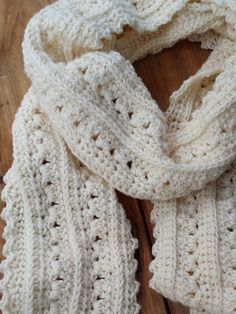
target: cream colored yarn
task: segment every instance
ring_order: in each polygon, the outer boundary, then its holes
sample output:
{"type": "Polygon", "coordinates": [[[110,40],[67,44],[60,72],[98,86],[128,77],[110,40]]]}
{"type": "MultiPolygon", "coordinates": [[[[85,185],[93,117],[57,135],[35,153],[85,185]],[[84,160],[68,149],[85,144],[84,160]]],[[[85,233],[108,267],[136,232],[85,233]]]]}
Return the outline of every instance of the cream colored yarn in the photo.
{"type": "Polygon", "coordinates": [[[32,86],[24,98],[13,125],[14,163],[5,178],[6,186],[2,196],[7,205],[1,217],[6,221],[4,254],[6,258],[1,265],[4,277],[1,283],[3,294],[1,305],[3,313],[102,313],[136,314],[140,309],[136,299],[138,284],[135,280],[136,262],[133,255],[138,242],[132,238],[129,225],[123,209],[116,199],[114,188],[134,197],[148,199],[155,203],[151,218],[155,224],[153,254],[155,258],[149,267],[153,275],[149,286],[167,297],[191,307],[192,313],[224,314],[236,313],[236,239],[235,222],[236,193],[235,189],[236,171],[236,2],[232,0],[137,0],[133,1],[117,0],[60,0],[35,15],[27,26],[23,44],[25,69],[32,82],[32,86]],[[150,53],[156,53],[184,38],[201,41],[203,47],[214,50],[198,72],[183,83],[170,99],[170,106],[166,113],[161,112],[130,63],[150,53]]]}

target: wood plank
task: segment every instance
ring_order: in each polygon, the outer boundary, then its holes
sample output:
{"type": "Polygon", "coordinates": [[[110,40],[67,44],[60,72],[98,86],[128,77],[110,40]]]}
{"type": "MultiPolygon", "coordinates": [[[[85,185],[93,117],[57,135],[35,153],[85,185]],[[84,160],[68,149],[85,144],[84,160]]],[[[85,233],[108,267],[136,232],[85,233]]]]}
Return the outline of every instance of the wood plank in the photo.
{"type": "Polygon", "coordinates": [[[142,79],[145,85],[162,110],[166,111],[169,105],[169,98],[173,91],[177,90],[181,86],[182,82],[195,73],[205,61],[209,55],[211,51],[201,49],[200,44],[195,42],[194,43],[184,40],[179,42],[171,48],[166,49],[155,55],[150,55],[134,63],[134,67],[137,73],[142,79]]]}
{"type": "MultiPolygon", "coordinates": [[[[169,103],[169,98],[173,91],[177,90],[184,80],[195,73],[205,61],[210,54],[210,50],[202,50],[199,43],[192,43],[185,40],[178,43],[173,47],[169,49],[167,49],[156,55],[150,56],[138,61],[134,65],[136,71],[141,78],[151,94],[163,111],[167,110],[169,103]]],[[[154,243],[153,234],[153,225],[150,221],[150,216],[153,206],[150,201],[140,201],[141,205],[148,229],[152,244],[154,243]]],[[[172,314],[188,314],[190,309],[178,303],[168,300],[169,307],[172,314]]]]}
{"type": "Polygon", "coordinates": [[[11,145],[12,141],[11,134],[11,128],[15,113],[30,83],[24,72],[21,47],[23,36],[23,32],[30,18],[38,11],[46,5],[50,1],[40,1],[26,0],[22,1],[18,0],[1,0],[0,3],[0,114],[1,118],[0,137],[0,141],[5,144],[0,151],[0,175],[3,175],[10,166],[12,162],[12,149],[11,145]]]}

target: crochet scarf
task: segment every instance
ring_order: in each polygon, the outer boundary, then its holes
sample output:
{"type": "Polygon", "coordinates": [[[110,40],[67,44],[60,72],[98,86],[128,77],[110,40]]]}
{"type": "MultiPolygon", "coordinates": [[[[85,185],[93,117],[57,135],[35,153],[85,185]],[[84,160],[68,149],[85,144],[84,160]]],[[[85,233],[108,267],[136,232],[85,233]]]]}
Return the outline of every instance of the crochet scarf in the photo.
{"type": "Polygon", "coordinates": [[[5,178],[6,186],[1,196],[7,203],[2,215],[6,223],[4,234],[6,241],[3,253],[6,258],[0,265],[4,275],[1,285],[3,294],[1,305],[3,313],[73,313],[136,314],[141,310],[137,302],[138,282],[134,279],[137,263],[133,257],[138,241],[132,237],[130,225],[116,196],[115,189],[137,198],[151,200],[154,204],[152,219],[155,224],[153,253],[154,257],[149,269],[153,273],[150,286],[166,297],[189,306],[193,313],[236,314],[236,235],[235,230],[236,184],[236,4],[234,0],[60,0],[36,14],[26,28],[23,45],[25,71],[33,83],[22,102],[13,124],[14,161],[5,178]],[[156,53],[184,38],[201,42],[203,47],[213,50],[206,63],[171,96],[169,109],[163,114],[130,63],[149,54],[156,53]]]}

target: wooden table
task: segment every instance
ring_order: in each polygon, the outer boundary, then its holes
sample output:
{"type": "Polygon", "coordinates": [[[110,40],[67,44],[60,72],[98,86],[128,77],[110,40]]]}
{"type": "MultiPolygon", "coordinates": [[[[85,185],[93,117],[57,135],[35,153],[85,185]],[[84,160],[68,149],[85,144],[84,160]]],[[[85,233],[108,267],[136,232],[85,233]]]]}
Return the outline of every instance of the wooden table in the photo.
{"type": "MultiPolygon", "coordinates": [[[[3,186],[2,177],[11,165],[12,161],[12,143],[11,128],[14,117],[22,98],[29,86],[30,82],[24,73],[23,67],[21,45],[23,32],[28,21],[34,14],[46,5],[54,1],[40,0],[0,0],[0,145],[0,163],[1,189],[3,186]]],[[[201,50],[199,43],[191,43],[187,41],[181,41],[172,48],[153,56],[148,56],[134,64],[136,71],[141,77],[154,98],[163,110],[167,109],[170,94],[180,86],[183,80],[194,74],[201,65],[206,59],[210,52],[201,50]]],[[[131,222],[133,234],[139,241],[139,249],[136,256],[139,263],[138,274],[138,278],[141,284],[139,299],[142,309],[141,313],[146,314],[185,314],[189,313],[189,309],[179,304],[167,300],[148,287],[148,283],[151,276],[148,269],[148,265],[152,259],[151,249],[153,241],[152,231],[153,226],[150,222],[150,215],[152,208],[152,204],[148,201],[144,201],[133,199],[118,192],[119,199],[125,208],[127,215],[131,222]]],[[[1,220],[0,225],[1,235],[5,224],[1,220]]],[[[4,242],[1,238],[1,253],[4,242]]],[[[1,209],[5,205],[1,202],[1,209]]]]}

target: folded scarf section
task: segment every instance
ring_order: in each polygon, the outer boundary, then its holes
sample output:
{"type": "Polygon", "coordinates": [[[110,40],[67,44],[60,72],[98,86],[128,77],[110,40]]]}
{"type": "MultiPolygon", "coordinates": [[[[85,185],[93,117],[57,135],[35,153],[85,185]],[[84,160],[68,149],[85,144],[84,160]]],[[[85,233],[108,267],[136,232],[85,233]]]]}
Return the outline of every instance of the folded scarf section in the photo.
{"type": "Polygon", "coordinates": [[[141,310],[136,298],[140,286],[135,278],[137,263],[133,256],[138,242],[132,237],[130,225],[116,196],[115,189],[136,198],[152,200],[153,204],[152,220],[155,224],[153,253],[154,257],[149,270],[154,274],[149,285],[166,297],[190,307],[192,313],[223,314],[236,313],[236,184],[236,6],[234,0],[188,0],[138,0],[134,1],[114,0],[59,0],[41,11],[32,18],[26,29],[23,44],[24,66],[32,85],[23,100],[13,124],[13,163],[5,178],[6,185],[1,196],[7,202],[1,217],[6,221],[4,255],[6,259],[0,264],[4,276],[1,283],[2,294],[1,307],[4,313],[104,313],[135,314],[141,310]],[[135,72],[132,62],[151,53],[156,53],[186,38],[202,42],[202,47],[213,49],[212,53],[196,74],[184,81],[181,87],[171,95],[169,109],[163,113],[135,72]]]}

